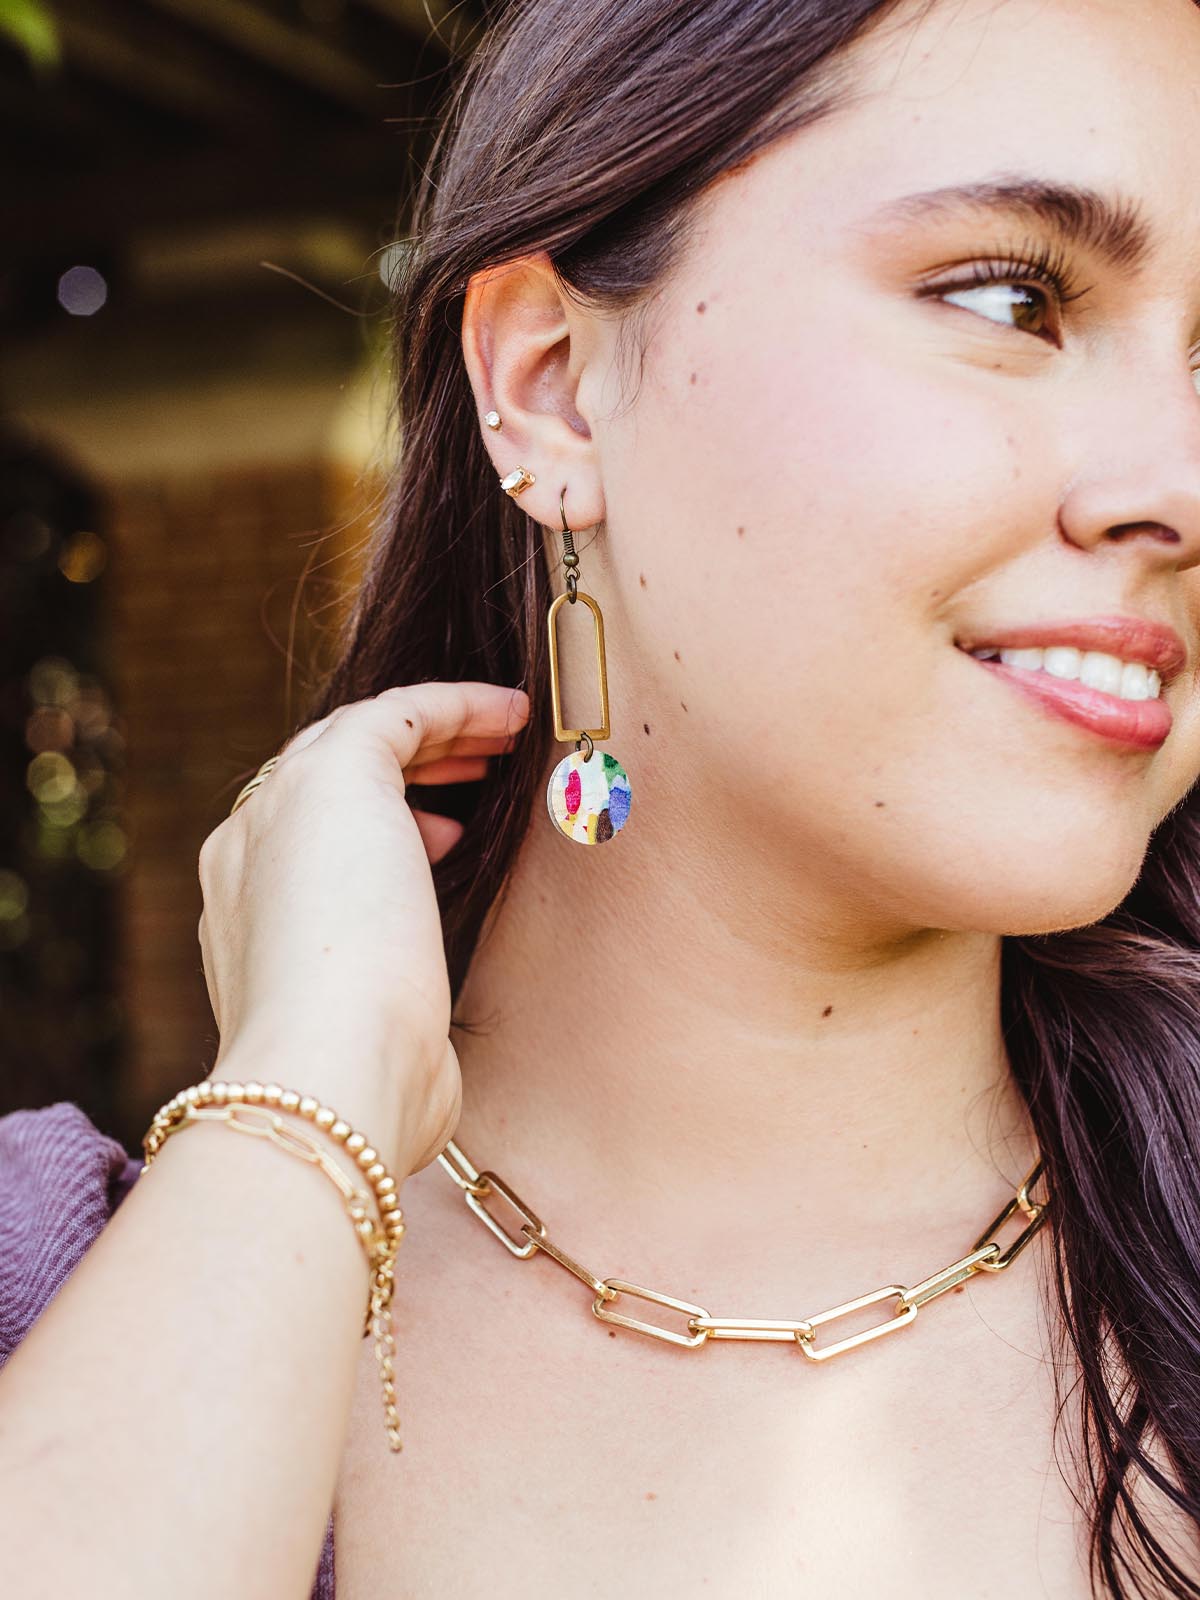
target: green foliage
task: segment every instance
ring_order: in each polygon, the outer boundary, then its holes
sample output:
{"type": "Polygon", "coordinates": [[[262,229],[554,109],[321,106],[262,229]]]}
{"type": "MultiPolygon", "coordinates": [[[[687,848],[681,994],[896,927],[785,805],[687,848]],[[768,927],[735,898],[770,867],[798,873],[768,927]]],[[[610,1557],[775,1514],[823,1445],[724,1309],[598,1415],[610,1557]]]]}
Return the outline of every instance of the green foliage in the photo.
{"type": "Polygon", "coordinates": [[[7,37],[26,53],[34,67],[43,71],[57,66],[60,59],[60,46],[57,28],[50,12],[43,0],[0,0],[0,37],[7,37]]]}

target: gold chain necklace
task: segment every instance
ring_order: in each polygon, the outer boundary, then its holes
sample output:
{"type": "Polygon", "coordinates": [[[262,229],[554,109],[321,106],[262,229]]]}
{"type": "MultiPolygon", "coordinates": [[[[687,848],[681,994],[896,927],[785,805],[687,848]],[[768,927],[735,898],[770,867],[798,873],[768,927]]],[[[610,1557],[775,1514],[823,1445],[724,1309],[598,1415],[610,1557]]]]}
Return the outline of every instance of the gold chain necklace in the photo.
{"type": "Polygon", "coordinates": [[[544,1223],[494,1171],[478,1171],[460,1147],[451,1140],[437,1159],[464,1194],[467,1205],[514,1256],[525,1260],[542,1251],[593,1290],[592,1311],[600,1320],[677,1345],[695,1349],[711,1339],[728,1339],[794,1342],[808,1359],[822,1361],[912,1323],[920,1307],[981,1271],[1003,1272],[1029,1243],[1046,1218],[1049,1197],[1034,1203],[1028,1194],[1043,1169],[1040,1155],[1011,1199],[981,1233],[968,1253],[910,1288],[892,1283],[802,1319],[715,1318],[704,1308],[647,1287],[616,1278],[599,1279],[550,1240],[544,1223]],[[889,1297],[897,1301],[890,1319],[822,1347],[816,1345],[817,1328],[889,1297]],[[626,1294],[684,1314],[687,1332],[681,1332],[623,1315],[611,1309],[609,1303],[626,1294]],[[522,1217],[520,1241],[508,1232],[487,1209],[484,1201],[497,1194],[522,1217]],[[1028,1221],[1020,1234],[1004,1250],[992,1237],[1019,1208],[1028,1221]]]}

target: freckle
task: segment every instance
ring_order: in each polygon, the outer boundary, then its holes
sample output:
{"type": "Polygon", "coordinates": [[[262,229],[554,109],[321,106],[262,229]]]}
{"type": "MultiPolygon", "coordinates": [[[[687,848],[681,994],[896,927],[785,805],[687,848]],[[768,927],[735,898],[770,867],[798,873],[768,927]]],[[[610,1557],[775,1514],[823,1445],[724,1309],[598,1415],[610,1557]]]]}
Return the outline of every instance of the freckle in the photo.
{"type": "Polygon", "coordinates": [[[822,1017],[827,1017],[832,1014],[833,1006],[830,1004],[825,1007],[821,1013],[822,1017]]]}
{"type": "Polygon", "coordinates": [[[647,1501],[653,1501],[657,1499],[657,1494],[652,1491],[647,1491],[645,1497],[647,1501]]]}
{"type": "Polygon", "coordinates": [[[648,736],[650,732],[648,724],[644,723],[643,725],[644,731],[648,736]]]}
{"type": "Polygon", "coordinates": [[[303,1264],[304,1258],[302,1252],[297,1251],[295,1254],[295,1261],[299,1264],[303,1264]]]}
{"type": "Polygon", "coordinates": [[[690,377],[690,384],[695,385],[697,381],[697,374],[693,372],[690,377]]]}
{"type": "Polygon", "coordinates": [[[697,304],[696,311],[702,315],[707,309],[706,302],[702,301],[697,304]]]}
{"type": "Polygon", "coordinates": [[[941,593],[941,589],[934,589],[931,593],[930,598],[933,599],[939,598],[941,593]]]}
{"type": "Polygon", "coordinates": [[[680,653],[677,649],[673,652],[675,661],[681,661],[680,653]]]}
{"type": "Polygon", "coordinates": [[[688,709],[686,704],[681,701],[680,704],[686,714],[688,709]]]}
{"type": "Polygon", "coordinates": [[[1013,480],[1016,481],[1020,480],[1022,476],[1022,468],[1019,464],[1015,464],[1013,472],[1013,480]]]}
{"type": "Polygon", "coordinates": [[[737,537],[743,537],[745,533],[745,529],[744,526],[738,526],[737,531],[737,537]]]}
{"type": "Polygon", "coordinates": [[[884,808],[886,803],[881,800],[876,800],[874,804],[876,808],[884,808]]]}
{"type": "Polygon", "coordinates": [[[639,573],[639,577],[640,585],[644,587],[646,586],[646,579],[644,573],[639,573]]]}

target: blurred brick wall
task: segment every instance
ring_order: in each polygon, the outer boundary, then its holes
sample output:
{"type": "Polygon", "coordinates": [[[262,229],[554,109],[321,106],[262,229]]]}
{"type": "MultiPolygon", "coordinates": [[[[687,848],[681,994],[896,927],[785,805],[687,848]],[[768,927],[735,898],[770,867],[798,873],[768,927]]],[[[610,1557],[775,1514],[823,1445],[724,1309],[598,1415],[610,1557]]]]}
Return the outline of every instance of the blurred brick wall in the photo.
{"type": "Polygon", "coordinates": [[[122,1073],[118,1135],[135,1151],[155,1108],[180,1088],[205,1076],[217,1051],[217,1029],[209,1006],[197,932],[202,903],[196,863],[201,842],[226,814],[238,789],[285,737],[289,713],[303,709],[312,667],[330,647],[363,537],[366,494],[346,467],[318,463],[243,469],[123,483],[111,495],[113,694],[127,740],[126,820],[132,844],[119,907],[121,1000],[128,1022],[130,1051],[122,1073]]]}

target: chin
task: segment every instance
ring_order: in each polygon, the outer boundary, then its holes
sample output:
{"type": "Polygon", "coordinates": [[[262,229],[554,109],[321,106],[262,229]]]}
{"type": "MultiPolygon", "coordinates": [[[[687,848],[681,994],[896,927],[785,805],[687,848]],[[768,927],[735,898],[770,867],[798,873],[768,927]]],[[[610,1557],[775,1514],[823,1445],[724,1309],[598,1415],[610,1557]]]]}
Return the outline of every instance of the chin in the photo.
{"type": "Polygon", "coordinates": [[[1065,879],[1061,871],[1050,871],[1038,881],[1011,881],[997,886],[991,902],[985,890],[975,896],[974,924],[1007,936],[1038,935],[1085,927],[1102,921],[1120,906],[1135,883],[1138,870],[1136,866],[1126,874],[1099,872],[1093,876],[1065,879]]]}
{"type": "Polygon", "coordinates": [[[1131,845],[1128,838],[1096,848],[1097,836],[1075,833],[1069,840],[1012,839],[999,849],[995,840],[980,843],[978,854],[947,882],[943,861],[940,885],[927,879],[921,896],[927,900],[932,890],[940,904],[926,905],[926,926],[1013,936],[1042,934],[1087,926],[1106,919],[1126,898],[1140,875],[1148,841],[1140,837],[1131,845]]]}

